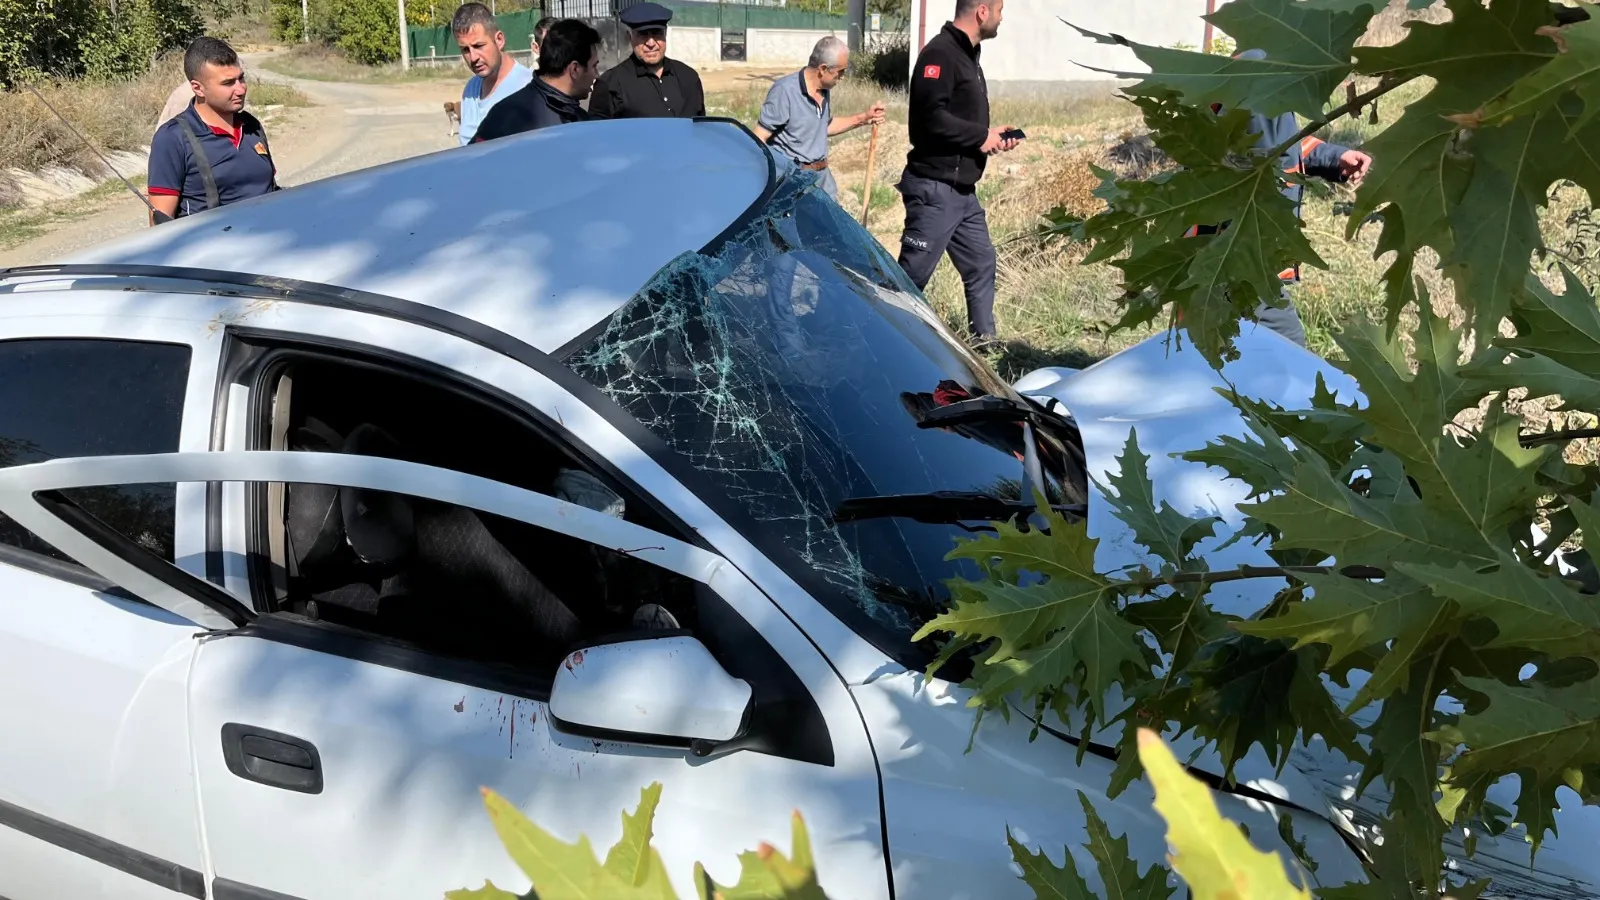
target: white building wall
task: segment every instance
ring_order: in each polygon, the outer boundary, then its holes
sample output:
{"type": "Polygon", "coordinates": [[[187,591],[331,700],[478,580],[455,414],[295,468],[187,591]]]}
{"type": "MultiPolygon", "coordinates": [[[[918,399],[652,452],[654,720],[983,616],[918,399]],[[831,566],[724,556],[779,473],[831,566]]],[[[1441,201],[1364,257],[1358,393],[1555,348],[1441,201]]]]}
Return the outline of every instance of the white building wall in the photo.
{"type": "Polygon", "coordinates": [[[692,65],[707,65],[721,62],[721,28],[707,27],[682,27],[669,25],[667,37],[670,57],[692,65]]]}
{"type": "MultiPolygon", "coordinates": [[[[1207,0],[1005,0],[1001,28],[996,38],[983,44],[982,67],[988,81],[1076,81],[1113,79],[1112,75],[1084,67],[1122,71],[1145,70],[1128,48],[1095,43],[1064,23],[1063,19],[1101,34],[1116,33],[1141,43],[1170,47],[1181,43],[1198,50],[1202,41],[1207,0]]],[[[955,0],[911,0],[911,39],[913,76],[917,51],[953,17],[955,0]]],[[[1219,8],[1225,0],[1214,0],[1219,8]]]]}
{"type": "Polygon", "coordinates": [[[819,40],[831,34],[844,39],[845,33],[825,30],[756,28],[748,28],[746,32],[746,62],[752,65],[762,66],[802,68],[806,64],[813,48],[819,40]]]}

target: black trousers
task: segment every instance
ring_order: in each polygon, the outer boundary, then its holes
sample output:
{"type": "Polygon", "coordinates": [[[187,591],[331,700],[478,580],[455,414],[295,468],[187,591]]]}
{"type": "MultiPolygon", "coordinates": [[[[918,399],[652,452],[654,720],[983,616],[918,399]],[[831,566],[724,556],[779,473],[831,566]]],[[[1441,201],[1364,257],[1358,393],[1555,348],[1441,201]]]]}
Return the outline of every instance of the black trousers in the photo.
{"type": "Polygon", "coordinates": [[[941,258],[947,251],[964,284],[969,328],[978,337],[991,338],[995,336],[994,304],[996,256],[987,225],[986,215],[974,192],[960,190],[949,184],[904,173],[896,187],[904,199],[905,223],[899,256],[899,264],[920,290],[925,288],[941,258]]]}

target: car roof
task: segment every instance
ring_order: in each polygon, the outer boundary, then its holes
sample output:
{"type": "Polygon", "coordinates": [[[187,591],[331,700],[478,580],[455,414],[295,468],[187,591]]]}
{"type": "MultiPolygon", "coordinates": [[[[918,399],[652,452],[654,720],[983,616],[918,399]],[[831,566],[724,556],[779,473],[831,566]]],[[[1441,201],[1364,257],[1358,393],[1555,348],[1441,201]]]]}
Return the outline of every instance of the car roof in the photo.
{"type": "Polygon", "coordinates": [[[446,310],[482,323],[551,353],[600,323],[638,291],[658,269],[685,252],[701,250],[731,228],[765,196],[775,175],[769,152],[744,128],[731,120],[634,119],[577,123],[448,150],[329,178],[168,223],[80,253],[66,262],[187,267],[297,279],[382,294],[446,310]]]}

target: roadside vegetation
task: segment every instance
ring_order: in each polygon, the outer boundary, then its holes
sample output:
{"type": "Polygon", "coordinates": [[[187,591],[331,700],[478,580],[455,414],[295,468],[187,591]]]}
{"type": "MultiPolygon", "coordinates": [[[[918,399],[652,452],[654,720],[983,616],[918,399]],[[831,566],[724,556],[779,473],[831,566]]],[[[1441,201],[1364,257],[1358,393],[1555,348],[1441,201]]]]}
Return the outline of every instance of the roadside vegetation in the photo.
{"type": "Polygon", "coordinates": [[[292,77],[318,81],[372,83],[396,83],[426,81],[464,81],[471,74],[461,65],[413,65],[408,71],[395,62],[387,62],[374,65],[356,61],[348,53],[336,46],[319,42],[309,42],[295,45],[264,60],[260,65],[267,70],[292,77]]]}
{"type": "MultiPolygon", "coordinates": [[[[110,177],[103,164],[39,98],[36,91],[102,153],[146,150],[167,95],[183,80],[180,48],[203,29],[247,41],[265,34],[250,24],[265,14],[260,0],[121,0],[115,13],[100,0],[66,0],[53,4],[0,0],[0,139],[0,211],[17,205],[24,199],[13,174],[61,167],[93,177],[110,177]]],[[[47,215],[32,210],[0,220],[0,244],[9,245],[64,217],[75,217],[99,190],[47,215]]],[[[248,101],[257,113],[271,107],[308,105],[305,95],[285,84],[254,83],[248,101]]],[[[142,167],[122,174],[143,177],[142,167]]]]}

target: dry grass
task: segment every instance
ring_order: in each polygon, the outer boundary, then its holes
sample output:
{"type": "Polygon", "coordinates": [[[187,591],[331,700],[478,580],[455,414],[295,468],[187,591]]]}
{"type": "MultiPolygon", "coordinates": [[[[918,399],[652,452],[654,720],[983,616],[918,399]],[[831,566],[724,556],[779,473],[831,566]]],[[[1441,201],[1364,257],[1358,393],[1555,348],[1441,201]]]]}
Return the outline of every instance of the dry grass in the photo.
{"type": "MultiPolygon", "coordinates": [[[[40,85],[39,92],[93,144],[103,150],[137,150],[147,146],[158,115],[170,91],[182,78],[176,63],[162,65],[131,82],[75,82],[40,85]]],[[[90,151],[29,91],[0,93],[0,169],[17,168],[33,170],[53,165],[66,166],[95,175],[104,169],[90,151]]]]}
{"type": "MultiPolygon", "coordinates": [[[[102,151],[138,151],[148,147],[159,114],[171,90],[183,80],[180,61],[176,56],[163,60],[142,77],[128,82],[61,82],[37,86],[44,99],[78,129],[89,142],[102,151]]],[[[0,93],[0,172],[10,169],[37,170],[53,166],[67,167],[94,176],[109,176],[99,159],[31,91],[0,93]]],[[[304,106],[309,102],[298,90],[282,84],[252,84],[248,101],[255,110],[271,105],[304,106]]],[[[0,207],[15,203],[14,189],[0,174],[0,207]]]]}
{"type": "Polygon", "coordinates": [[[298,45],[261,61],[262,68],[292,77],[321,81],[379,83],[394,83],[461,79],[465,70],[460,65],[448,66],[413,66],[408,70],[395,63],[378,66],[370,66],[352,61],[338,48],[315,42],[298,45]]]}

